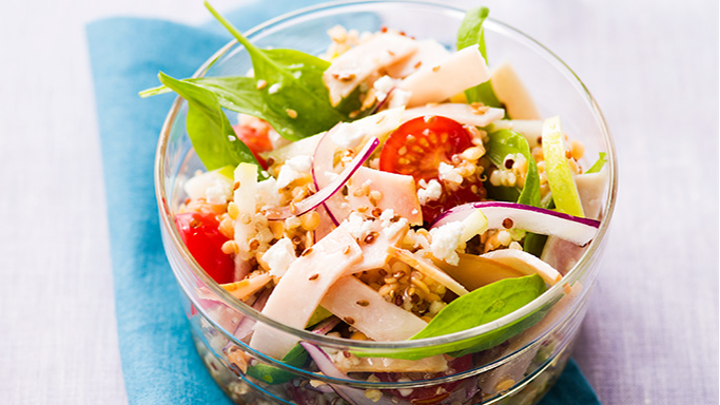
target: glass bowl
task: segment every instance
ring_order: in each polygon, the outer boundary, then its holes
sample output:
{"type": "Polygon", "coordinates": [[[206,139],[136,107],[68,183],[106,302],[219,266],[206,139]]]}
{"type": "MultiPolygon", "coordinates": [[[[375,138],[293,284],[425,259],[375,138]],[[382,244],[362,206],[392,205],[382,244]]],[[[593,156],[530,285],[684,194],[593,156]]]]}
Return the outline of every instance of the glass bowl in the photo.
{"type": "MultiPolygon", "coordinates": [[[[343,397],[357,404],[438,404],[503,403],[532,404],[538,402],[564,369],[587,306],[587,297],[593,286],[614,206],[617,187],[617,161],[607,126],[596,103],[579,78],[558,58],[543,46],[514,28],[490,19],[484,25],[490,67],[505,61],[511,62],[533,96],[542,116],[560,115],[567,134],[584,143],[587,157],[607,153],[608,186],[603,199],[602,223],[594,240],[581,251],[576,263],[562,281],[525,307],[491,323],[453,334],[427,339],[391,343],[349,340],[316,334],[280,324],[234,298],[212,280],[190,255],[174,225],[173,214],[186,197],[183,190],[184,182],[203,167],[193,150],[185,128],[186,102],[178,97],[167,116],[158,145],[155,176],[163,243],[171,266],[183,293],[182,300],[198,350],[215,380],[233,401],[239,404],[281,403],[302,405],[343,403],[343,397]],[[493,349],[473,354],[471,363],[452,368],[440,376],[417,373],[412,380],[396,382],[368,380],[367,374],[336,378],[322,374],[312,360],[299,367],[287,365],[253,349],[234,335],[235,330],[259,323],[279,334],[289,334],[333,354],[353,358],[351,353],[396,350],[447,344],[487,333],[524,318],[531,313],[544,314],[542,321],[493,349]],[[272,381],[248,371],[271,366],[277,373],[272,381]]],[[[463,10],[440,4],[410,1],[373,2],[363,1],[319,5],[273,19],[247,32],[246,36],[259,47],[292,48],[319,56],[331,42],[325,31],[339,24],[360,31],[377,31],[384,27],[395,28],[419,39],[433,38],[450,48],[454,47],[456,33],[464,14],[463,10]]],[[[198,70],[195,76],[243,75],[252,67],[245,49],[233,41],[220,50],[198,70]]]]}

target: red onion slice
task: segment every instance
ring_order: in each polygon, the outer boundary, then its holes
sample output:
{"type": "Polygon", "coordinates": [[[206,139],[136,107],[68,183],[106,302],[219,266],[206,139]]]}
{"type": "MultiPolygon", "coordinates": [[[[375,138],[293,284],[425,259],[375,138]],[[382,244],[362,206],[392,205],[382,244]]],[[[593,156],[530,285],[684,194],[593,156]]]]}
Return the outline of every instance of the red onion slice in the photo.
{"type": "Polygon", "coordinates": [[[312,332],[315,333],[325,335],[331,331],[335,327],[340,323],[340,319],[332,315],[331,317],[319,323],[316,327],[312,332]]]}
{"type": "MultiPolygon", "coordinates": [[[[305,342],[299,342],[308,353],[320,370],[324,375],[332,378],[348,380],[348,376],[337,368],[328,355],[320,348],[313,344],[305,342]]],[[[370,400],[365,395],[365,389],[354,388],[343,385],[335,384],[328,384],[336,393],[351,405],[368,404],[370,400]]],[[[393,402],[389,396],[384,395],[378,400],[371,403],[381,405],[396,405],[407,402],[403,401],[393,402]]]]}
{"type": "Polygon", "coordinates": [[[516,228],[539,234],[552,235],[567,240],[580,246],[584,246],[593,239],[600,224],[597,220],[577,217],[566,214],[531,206],[507,202],[483,201],[460,205],[445,212],[432,224],[431,228],[436,228],[448,223],[456,221],[462,221],[472,213],[474,209],[480,209],[487,218],[489,229],[503,229],[516,228]]]}
{"type": "MultiPolygon", "coordinates": [[[[312,174],[314,183],[317,189],[322,189],[332,182],[332,178],[335,174],[334,169],[334,156],[338,147],[332,140],[332,133],[338,130],[340,123],[323,135],[317,145],[313,158],[312,174]]],[[[341,220],[349,214],[349,208],[344,210],[342,205],[344,201],[341,197],[337,197],[333,195],[323,202],[327,214],[336,227],[340,224],[341,220]]]]}
{"type": "Polygon", "coordinates": [[[345,169],[324,187],[320,189],[314,194],[295,204],[288,206],[282,207],[272,211],[268,211],[266,214],[268,220],[283,220],[294,215],[299,216],[315,208],[327,200],[340,190],[355,172],[372,154],[379,144],[379,140],[375,138],[369,141],[358,154],[345,168],[345,169]]]}

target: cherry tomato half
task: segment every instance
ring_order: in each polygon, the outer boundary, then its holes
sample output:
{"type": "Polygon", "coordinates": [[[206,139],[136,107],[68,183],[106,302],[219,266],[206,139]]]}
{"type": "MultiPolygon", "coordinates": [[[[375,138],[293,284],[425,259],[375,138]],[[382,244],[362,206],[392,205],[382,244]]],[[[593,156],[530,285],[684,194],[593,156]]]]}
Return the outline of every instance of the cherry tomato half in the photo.
{"type": "MultiPolygon", "coordinates": [[[[441,162],[452,165],[452,157],[463,152],[472,145],[472,137],[466,129],[459,123],[449,118],[441,116],[426,116],[412,119],[406,122],[399,127],[390,135],[381,152],[379,166],[380,170],[412,176],[416,181],[438,179],[439,175],[438,170],[441,162]]],[[[432,201],[422,207],[424,221],[430,223],[441,213],[455,206],[469,202],[480,201],[486,194],[480,181],[466,181],[458,189],[450,190],[443,184],[443,194],[439,200],[432,201]]]]}
{"type": "Polygon", "coordinates": [[[385,143],[381,152],[379,166],[380,170],[413,176],[417,182],[421,179],[429,180],[438,178],[438,168],[441,162],[450,164],[453,156],[472,146],[472,136],[457,121],[441,116],[426,116],[412,119],[404,123],[393,132],[385,143]]]}
{"type": "Polygon", "coordinates": [[[233,127],[239,139],[245,143],[263,168],[264,169],[268,168],[267,163],[260,155],[260,153],[270,151],[274,148],[268,136],[268,129],[262,130],[250,125],[235,125],[233,127]]]}
{"type": "Polygon", "coordinates": [[[207,213],[188,212],[176,215],[175,222],[183,241],[192,255],[198,263],[218,284],[233,283],[235,267],[232,258],[221,250],[222,245],[228,240],[219,230],[219,224],[214,215],[207,213]]]}

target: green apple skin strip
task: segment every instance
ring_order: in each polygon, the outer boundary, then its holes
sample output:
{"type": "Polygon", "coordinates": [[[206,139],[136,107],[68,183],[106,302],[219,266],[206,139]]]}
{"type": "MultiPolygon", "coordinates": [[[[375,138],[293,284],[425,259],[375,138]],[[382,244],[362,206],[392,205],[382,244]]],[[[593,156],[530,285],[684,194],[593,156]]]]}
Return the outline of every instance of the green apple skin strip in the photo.
{"type": "Polygon", "coordinates": [[[567,159],[565,155],[564,134],[561,128],[559,116],[545,119],[543,126],[542,137],[542,147],[545,160],[546,174],[555,205],[558,211],[571,215],[579,217],[584,217],[583,211],[576,185],[567,159]]]}

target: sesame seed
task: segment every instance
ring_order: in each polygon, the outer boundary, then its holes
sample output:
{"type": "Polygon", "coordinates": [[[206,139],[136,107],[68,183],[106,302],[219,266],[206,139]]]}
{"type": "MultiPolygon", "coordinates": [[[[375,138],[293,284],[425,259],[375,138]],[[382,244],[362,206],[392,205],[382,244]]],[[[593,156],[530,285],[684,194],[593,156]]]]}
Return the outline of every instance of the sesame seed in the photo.
{"type": "Polygon", "coordinates": [[[305,256],[311,254],[313,250],[312,247],[310,247],[306,249],[302,252],[301,256],[305,256]]]}
{"type": "Polygon", "coordinates": [[[312,275],[308,278],[309,281],[313,281],[319,278],[319,274],[316,273],[312,275]]]}
{"type": "Polygon", "coordinates": [[[360,300],[355,303],[359,306],[364,307],[365,307],[369,306],[369,302],[366,300],[360,300]]]}
{"type": "Polygon", "coordinates": [[[260,90],[267,86],[267,81],[261,79],[261,80],[258,81],[256,87],[259,91],[260,90]]]}
{"type": "Polygon", "coordinates": [[[378,233],[373,231],[374,232],[370,232],[364,239],[364,242],[367,244],[372,244],[375,240],[379,234],[378,233]]]}
{"type": "Polygon", "coordinates": [[[354,318],[350,317],[345,317],[344,316],[343,321],[350,325],[353,325],[355,322],[354,318]]]}
{"type": "Polygon", "coordinates": [[[286,109],[286,112],[289,117],[294,119],[297,118],[298,114],[295,110],[291,109],[287,108],[289,109],[286,109]]]}

